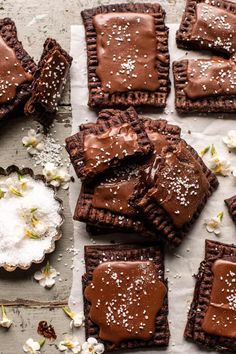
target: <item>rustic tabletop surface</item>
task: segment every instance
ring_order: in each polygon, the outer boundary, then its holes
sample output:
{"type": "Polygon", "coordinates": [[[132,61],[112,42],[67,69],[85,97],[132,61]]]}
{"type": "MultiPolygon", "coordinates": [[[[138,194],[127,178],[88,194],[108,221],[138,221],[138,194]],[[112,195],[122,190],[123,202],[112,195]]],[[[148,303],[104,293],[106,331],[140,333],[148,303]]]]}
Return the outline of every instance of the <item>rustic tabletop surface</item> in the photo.
{"type": "MultiPolygon", "coordinates": [[[[0,270],[0,304],[4,304],[10,317],[14,319],[14,324],[8,332],[0,328],[0,354],[22,354],[22,344],[30,337],[37,338],[37,326],[39,321],[46,320],[53,324],[59,338],[68,333],[68,321],[61,308],[67,304],[72,281],[71,254],[67,251],[73,244],[73,227],[68,199],[68,192],[63,191],[58,194],[64,201],[64,212],[66,220],[63,229],[63,237],[58,243],[55,251],[49,258],[51,263],[60,273],[60,279],[51,290],[46,290],[38,285],[33,279],[34,272],[42,266],[34,267],[27,272],[19,271],[10,274],[0,270]],[[60,254],[63,255],[61,261],[57,260],[60,254]]],[[[16,23],[19,38],[37,62],[41,54],[44,41],[49,36],[58,40],[65,49],[70,50],[70,26],[74,24],[81,24],[80,12],[82,9],[116,2],[112,0],[6,0],[0,0],[0,18],[11,17],[16,23]]],[[[9,118],[1,122],[0,135],[0,166],[5,167],[12,164],[34,168],[36,173],[40,173],[42,168],[34,165],[32,158],[28,156],[26,149],[22,146],[21,139],[30,128],[36,128],[37,124],[34,120],[19,115],[14,118],[9,118]]],[[[63,145],[65,136],[70,135],[71,127],[71,115],[69,83],[62,100],[51,131],[52,135],[63,145]]],[[[184,6],[185,0],[166,0],[167,22],[179,22],[184,6]]],[[[49,354],[59,353],[54,344],[47,344],[42,352],[49,354]]],[[[125,3],[130,1],[116,1],[121,3],[125,3]]],[[[65,158],[67,152],[63,151],[65,158]]]]}

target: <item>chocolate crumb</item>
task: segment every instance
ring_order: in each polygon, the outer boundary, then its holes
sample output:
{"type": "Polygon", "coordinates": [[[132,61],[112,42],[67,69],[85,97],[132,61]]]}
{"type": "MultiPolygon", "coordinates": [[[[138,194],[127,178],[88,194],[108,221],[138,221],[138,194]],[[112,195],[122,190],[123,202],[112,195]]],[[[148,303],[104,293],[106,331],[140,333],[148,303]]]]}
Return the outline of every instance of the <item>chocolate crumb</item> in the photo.
{"type": "Polygon", "coordinates": [[[44,337],[48,339],[56,340],[57,336],[54,329],[52,325],[48,325],[47,321],[40,321],[38,325],[38,329],[37,330],[38,334],[43,336],[44,337]]]}

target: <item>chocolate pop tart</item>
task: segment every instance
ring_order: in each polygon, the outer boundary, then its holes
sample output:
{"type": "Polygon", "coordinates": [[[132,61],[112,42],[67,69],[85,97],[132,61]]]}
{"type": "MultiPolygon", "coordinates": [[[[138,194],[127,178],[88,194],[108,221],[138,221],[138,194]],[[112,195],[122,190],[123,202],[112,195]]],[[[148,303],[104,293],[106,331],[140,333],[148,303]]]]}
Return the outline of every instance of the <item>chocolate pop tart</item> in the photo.
{"type": "Polygon", "coordinates": [[[72,62],[72,58],[54,39],[48,38],[44,44],[44,48],[38,67],[37,71],[35,72],[34,79],[32,87],[32,93],[30,98],[25,106],[25,114],[41,113],[45,112],[52,113],[56,111],[67,79],[70,67],[72,62]]]}
{"type": "Polygon", "coordinates": [[[227,0],[187,0],[185,11],[182,18],[182,21],[176,35],[176,39],[178,47],[186,49],[207,49],[224,55],[230,57],[235,54],[236,46],[236,4],[227,0]]]}
{"type": "Polygon", "coordinates": [[[96,8],[82,11],[82,15],[85,27],[87,45],[88,63],[88,70],[89,106],[94,107],[134,106],[149,105],[159,107],[165,107],[167,97],[169,90],[169,64],[168,41],[168,30],[164,23],[165,13],[159,4],[141,4],[122,4],[103,6],[96,8]]]}
{"type": "Polygon", "coordinates": [[[188,316],[188,320],[184,334],[185,338],[194,342],[202,347],[206,347],[209,350],[215,350],[220,352],[235,353],[236,349],[236,307],[235,303],[236,293],[236,249],[235,245],[229,245],[214,241],[206,240],[205,249],[205,259],[200,265],[199,271],[196,277],[196,283],[193,300],[188,316]]]}
{"type": "Polygon", "coordinates": [[[217,57],[214,57],[210,59],[196,59],[177,61],[173,63],[173,70],[175,85],[175,102],[176,108],[180,113],[199,112],[236,112],[236,65],[233,59],[229,60],[217,57]]]}
{"type": "Polygon", "coordinates": [[[0,80],[0,119],[1,119],[13,112],[20,106],[24,104],[26,100],[29,96],[31,91],[31,84],[33,79],[33,75],[36,69],[36,66],[33,60],[24,49],[21,42],[18,40],[16,27],[14,22],[9,18],[0,19],[0,63],[1,67],[0,80]]]}
{"type": "Polygon", "coordinates": [[[154,230],[159,233],[163,241],[174,247],[179,246],[189,230],[199,216],[208,198],[217,187],[218,183],[216,176],[208,169],[194,149],[187,145],[185,141],[181,139],[176,143],[170,144],[161,151],[161,161],[157,164],[157,168],[148,169],[143,171],[143,176],[144,182],[149,181],[151,176],[151,180],[154,185],[144,195],[138,193],[134,193],[133,203],[141,212],[154,230]]]}
{"type": "Polygon", "coordinates": [[[119,246],[89,246],[85,247],[85,258],[86,272],[83,277],[83,284],[84,304],[86,337],[94,336],[104,343],[106,351],[112,351],[138,348],[136,349],[155,347],[163,348],[167,346],[169,341],[169,330],[167,317],[168,313],[167,283],[164,276],[163,252],[159,246],[153,247],[143,247],[127,245],[121,245],[119,246]]]}
{"type": "MultiPolygon", "coordinates": [[[[84,183],[78,200],[74,215],[74,219],[88,223],[92,225],[103,229],[118,230],[128,232],[137,232],[142,236],[148,236],[149,240],[153,236],[158,237],[155,232],[151,231],[145,224],[135,208],[130,203],[130,199],[133,195],[138,185],[140,185],[141,172],[143,167],[147,168],[153,165],[156,160],[156,155],[161,151],[162,147],[178,139],[180,134],[180,128],[174,125],[169,124],[164,120],[153,120],[146,118],[142,118],[146,132],[154,147],[154,151],[143,160],[115,169],[95,182],[89,183],[84,183]]],[[[116,116],[122,115],[122,111],[104,110],[100,112],[98,119],[99,124],[102,122],[109,122],[116,112],[116,116]]],[[[82,126],[82,130],[91,129],[91,124],[87,124],[82,126]]]]}
{"type": "Polygon", "coordinates": [[[136,112],[133,108],[131,108],[119,114],[114,113],[113,117],[108,121],[93,125],[88,129],[83,130],[76,134],[66,139],[66,148],[69,154],[75,170],[79,178],[84,179],[90,179],[98,174],[103,173],[107,170],[115,166],[119,165],[124,161],[131,157],[144,156],[151,152],[153,148],[152,144],[147,135],[142,121],[139,118],[136,112]]]}

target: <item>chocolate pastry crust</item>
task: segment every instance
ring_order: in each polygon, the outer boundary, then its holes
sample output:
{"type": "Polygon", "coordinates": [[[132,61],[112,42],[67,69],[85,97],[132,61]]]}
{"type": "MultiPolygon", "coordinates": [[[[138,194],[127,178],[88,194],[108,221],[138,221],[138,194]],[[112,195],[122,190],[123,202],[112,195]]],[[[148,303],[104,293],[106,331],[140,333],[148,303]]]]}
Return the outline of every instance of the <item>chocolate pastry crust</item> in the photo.
{"type": "Polygon", "coordinates": [[[44,44],[44,49],[36,71],[34,75],[34,78],[32,86],[32,93],[30,98],[26,104],[24,109],[26,114],[43,113],[43,112],[54,113],[57,109],[58,103],[61,97],[69,72],[72,61],[72,57],[52,38],[48,38],[44,44]]]}
{"type": "Polygon", "coordinates": [[[26,73],[29,77],[29,79],[19,85],[16,90],[16,94],[14,98],[9,101],[5,103],[0,104],[0,119],[1,119],[8,115],[15,110],[20,106],[25,103],[30,94],[31,90],[31,84],[33,77],[33,75],[37,67],[32,57],[26,52],[21,43],[18,39],[17,34],[17,30],[14,22],[9,18],[5,18],[0,21],[0,36],[3,40],[7,46],[13,50],[17,59],[26,73]]]}
{"type": "Polygon", "coordinates": [[[227,199],[225,199],[225,203],[228,209],[228,211],[235,225],[236,225],[236,195],[234,196],[233,196],[227,199]]]}
{"type": "Polygon", "coordinates": [[[166,104],[167,97],[170,89],[169,72],[168,32],[168,28],[164,24],[165,12],[159,4],[143,4],[137,3],[135,4],[121,4],[102,6],[93,9],[85,10],[81,13],[84,23],[86,35],[88,62],[88,77],[89,99],[88,105],[93,108],[129,106],[140,106],[144,105],[153,106],[164,108],[166,104]],[[96,45],[97,43],[97,35],[94,24],[94,17],[99,14],[107,14],[109,13],[133,13],[150,14],[154,17],[155,23],[155,30],[157,41],[157,46],[156,67],[158,75],[159,87],[155,91],[141,90],[134,90],[130,89],[125,92],[119,92],[111,93],[102,91],[102,83],[96,73],[98,62],[98,57],[96,45]]]}
{"type": "MultiPolygon", "coordinates": [[[[85,260],[86,272],[83,276],[82,280],[83,286],[83,291],[91,282],[94,269],[102,262],[117,261],[130,261],[151,260],[154,262],[159,278],[165,285],[167,288],[167,283],[164,277],[164,265],[163,252],[162,248],[158,246],[152,247],[144,247],[133,245],[115,245],[111,246],[85,246],[85,260]]],[[[161,309],[156,317],[155,326],[155,333],[152,339],[147,341],[141,340],[129,340],[121,342],[118,346],[106,341],[104,343],[106,351],[111,351],[140,348],[159,347],[164,347],[168,346],[169,338],[170,335],[167,317],[168,315],[168,299],[167,294],[161,309]]],[[[84,296],[85,328],[86,338],[93,336],[99,340],[99,328],[96,324],[92,322],[89,316],[91,306],[84,296]]]]}
{"type": "MultiPolygon", "coordinates": [[[[192,33],[197,31],[201,28],[200,24],[194,31],[194,26],[196,22],[197,18],[197,5],[203,3],[217,9],[221,10],[225,10],[230,16],[235,15],[236,17],[236,4],[230,1],[226,0],[209,0],[207,3],[206,0],[187,0],[185,9],[179,29],[176,34],[176,38],[177,46],[180,48],[193,50],[194,49],[199,50],[210,49],[210,50],[228,57],[232,56],[235,52],[235,45],[224,44],[221,40],[214,41],[216,40],[209,39],[209,40],[201,38],[201,31],[197,32],[199,34],[194,36],[193,37],[192,33]]],[[[223,26],[219,29],[224,30],[224,28],[229,31],[229,27],[223,26]]],[[[217,14],[217,22],[222,15],[223,14],[217,14]]],[[[206,29],[202,29],[205,36],[206,29]]],[[[216,25],[215,29],[217,30],[219,27],[216,25]]],[[[211,22],[205,21],[209,24],[211,22]]],[[[222,34],[223,38],[225,36],[222,34]]],[[[232,35],[235,37],[235,34],[232,35]]],[[[234,25],[234,23],[231,24],[234,25]]]]}
{"type": "Polygon", "coordinates": [[[188,66],[188,60],[182,60],[180,61],[175,61],[173,64],[173,70],[175,89],[175,105],[178,112],[184,114],[192,112],[200,112],[204,113],[215,112],[226,112],[230,113],[236,111],[236,94],[219,95],[215,96],[215,95],[201,98],[191,99],[189,98],[184,90],[188,81],[188,72],[187,74],[188,66]]]}
{"type": "MultiPolygon", "coordinates": [[[[112,117],[108,120],[95,125],[90,125],[89,129],[83,129],[78,133],[66,139],[66,148],[70,156],[71,161],[79,178],[84,179],[90,179],[100,173],[102,173],[109,169],[119,165],[124,161],[127,161],[130,157],[144,156],[152,151],[153,147],[145,131],[143,122],[139,118],[136,112],[133,108],[130,108],[118,114],[114,111],[112,117]],[[98,167],[95,163],[86,165],[85,147],[86,141],[92,137],[93,135],[94,139],[104,136],[107,141],[107,133],[109,137],[113,129],[120,129],[120,133],[114,135],[114,139],[117,135],[117,145],[113,143],[114,147],[109,155],[105,155],[107,151],[107,142],[105,147],[99,148],[100,142],[95,142],[98,147],[97,150],[100,155],[104,155],[106,157],[96,158],[95,153],[90,153],[91,157],[87,161],[91,160],[93,158],[98,160],[98,167]],[[131,152],[127,152],[127,149],[123,150],[123,144],[119,144],[119,134],[122,138],[122,132],[123,128],[129,130],[123,134],[131,134],[133,135],[133,139],[127,140],[128,147],[131,152]],[[116,155],[116,146],[118,146],[119,150],[116,155]],[[133,152],[131,150],[133,145],[133,152]]],[[[93,141],[91,145],[88,142],[88,151],[92,145],[93,141]]]]}
{"type": "MultiPolygon", "coordinates": [[[[193,159],[201,166],[203,174],[208,182],[208,188],[196,210],[191,219],[187,222],[181,227],[177,227],[173,222],[166,210],[150,196],[148,196],[148,193],[144,195],[134,194],[134,198],[132,198],[132,202],[136,207],[142,214],[146,219],[151,228],[157,232],[160,236],[163,241],[168,243],[172,247],[176,247],[180,245],[188,232],[193,226],[195,222],[198,218],[207,201],[207,200],[218,186],[218,181],[216,177],[206,166],[196,151],[182,140],[182,144],[185,144],[186,147],[191,154],[193,159]]],[[[174,144],[172,147],[170,145],[170,149],[174,148],[174,144]]],[[[157,169],[157,177],[159,173],[157,169]]],[[[156,188],[154,186],[153,190],[156,188]]]]}
{"type": "Polygon", "coordinates": [[[184,335],[186,339],[194,342],[197,344],[210,350],[215,350],[221,352],[235,352],[236,348],[236,339],[223,336],[209,334],[202,329],[202,326],[205,315],[209,307],[211,293],[213,282],[213,276],[212,267],[215,261],[222,259],[235,262],[236,258],[236,249],[235,245],[228,245],[223,243],[207,240],[205,241],[205,258],[200,265],[198,273],[196,276],[196,283],[193,300],[188,316],[188,321],[185,330],[184,335]]]}

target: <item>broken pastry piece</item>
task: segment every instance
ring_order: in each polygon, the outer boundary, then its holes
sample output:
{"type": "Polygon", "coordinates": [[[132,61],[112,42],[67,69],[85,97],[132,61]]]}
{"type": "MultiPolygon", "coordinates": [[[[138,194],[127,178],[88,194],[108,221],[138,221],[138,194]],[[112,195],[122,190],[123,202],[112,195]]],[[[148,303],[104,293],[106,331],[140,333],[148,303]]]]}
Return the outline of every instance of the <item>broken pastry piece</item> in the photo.
{"type": "Polygon", "coordinates": [[[145,131],[144,125],[142,120],[140,120],[136,112],[132,107],[121,113],[114,111],[112,118],[108,121],[93,125],[88,129],[83,130],[72,136],[66,139],[66,148],[70,156],[71,161],[76,172],[79,178],[83,180],[92,178],[98,174],[102,173],[111,168],[119,165],[131,157],[144,156],[151,152],[153,148],[153,146],[145,131]]]}
{"type": "Polygon", "coordinates": [[[24,104],[26,100],[29,96],[31,91],[31,83],[33,79],[33,75],[36,69],[36,65],[33,60],[24,49],[21,42],[20,43],[17,37],[17,32],[15,24],[10,18],[5,18],[0,21],[0,64],[1,68],[0,75],[0,120],[17,109],[20,105],[24,104]]]}
{"type": "Polygon", "coordinates": [[[72,60],[68,53],[64,50],[61,47],[54,39],[48,38],[44,45],[44,50],[39,63],[37,71],[35,72],[31,96],[25,106],[25,114],[40,114],[46,112],[50,113],[54,113],[57,109],[68,75],[72,60]]]}

